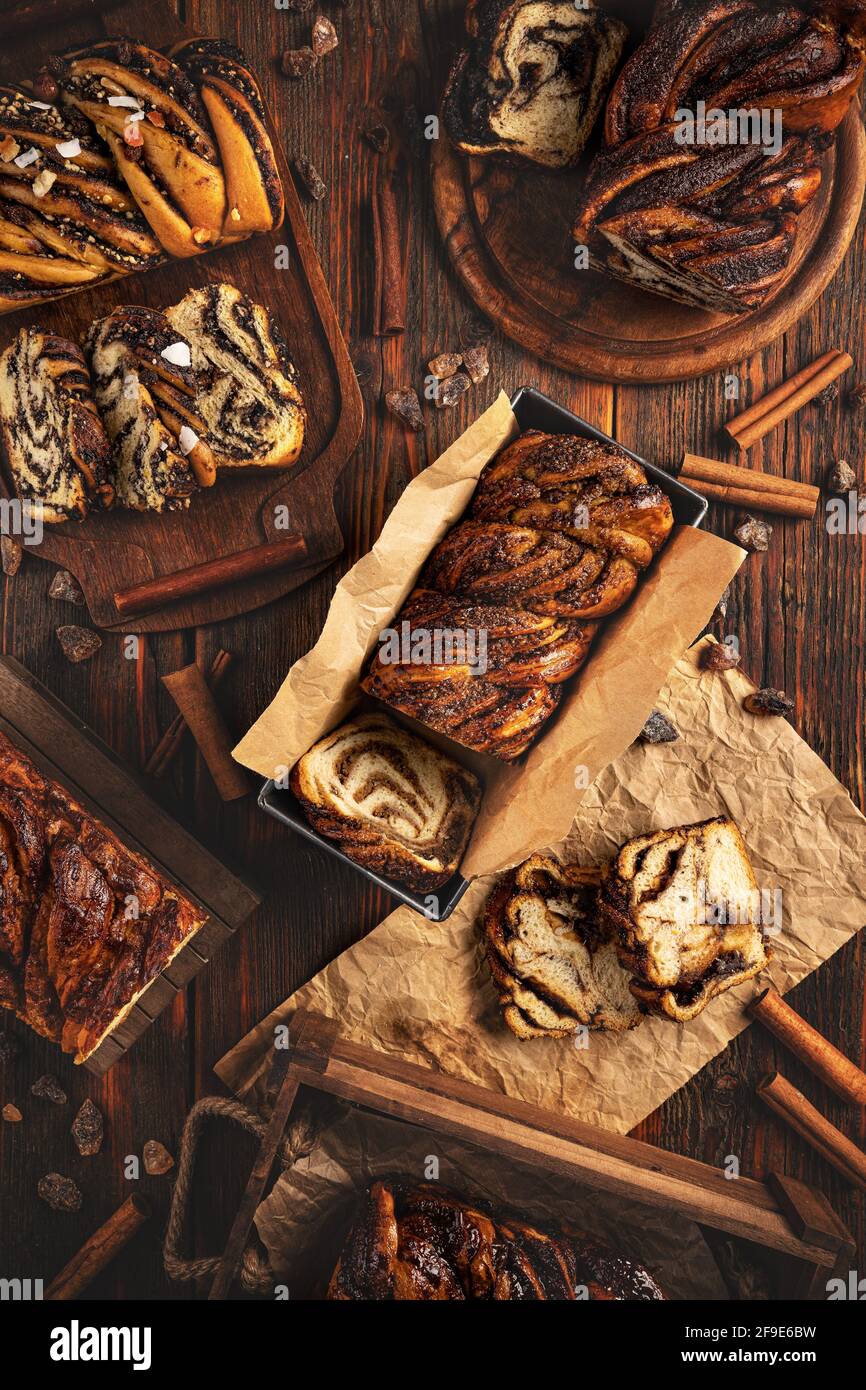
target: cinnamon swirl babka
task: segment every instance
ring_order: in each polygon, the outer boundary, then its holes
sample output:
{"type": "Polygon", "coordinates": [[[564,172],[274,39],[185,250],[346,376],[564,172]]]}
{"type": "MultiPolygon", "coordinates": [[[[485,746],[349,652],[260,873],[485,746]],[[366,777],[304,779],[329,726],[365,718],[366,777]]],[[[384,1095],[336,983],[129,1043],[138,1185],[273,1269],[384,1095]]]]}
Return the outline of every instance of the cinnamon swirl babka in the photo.
{"type": "Polygon", "coordinates": [[[60,785],[44,778],[32,762],[0,733],[0,1006],[9,1008],[38,1033],[56,1042],[79,1063],[85,1060],[130,1011],[139,995],[206,920],[206,914],[167,882],[148,863],[92,817],[60,785]]]}
{"type": "Polygon", "coordinates": [[[771,959],[761,927],[761,904],[756,881],[740,831],[732,820],[720,817],[695,825],[654,832],[627,842],[603,872],[599,901],[601,916],[615,934],[621,964],[635,973],[630,988],[645,1010],[686,1022],[696,1017],[715,996],[756,975],[771,959]]]}
{"type": "Polygon", "coordinates": [[[511,1031],[521,1039],[568,1036],[582,1027],[606,1031],[623,1031],[637,1026],[643,1017],[636,999],[629,989],[629,975],[619,963],[612,929],[600,916],[597,901],[600,871],[561,864],[550,856],[536,854],[500,879],[486,903],[482,928],[488,965],[498,990],[504,1019],[511,1031]]]}
{"type": "Polygon", "coordinates": [[[571,1231],[553,1236],[521,1221],[487,1214],[437,1185],[388,1180],[374,1182],[365,1196],[359,1216],[350,1231],[328,1288],[329,1300],[403,1301],[488,1300],[496,1301],[603,1300],[663,1301],[666,1297],[648,1270],[581,1233],[571,1231]]]}
{"type": "Polygon", "coordinates": [[[577,164],[598,116],[604,97],[620,60],[628,31],[622,22],[589,5],[576,6],[572,0],[469,0],[465,23],[472,42],[458,57],[448,79],[442,114],[451,139],[460,150],[473,155],[504,154],[553,169],[577,164]]]}
{"type": "Polygon", "coordinates": [[[337,843],[349,857],[368,868],[420,891],[436,890],[454,875],[464,852],[480,802],[481,785],[473,773],[383,715],[367,713],[337,728],[314,745],[291,770],[290,786],[311,826],[337,843]]]}
{"type": "Polygon", "coordinates": [[[615,445],[575,436],[527,431],[495,457],[482,471],[466,521],[458,523],[432,551],[413,594],[394,620],[401,650],[395,655],[383,641],[362,684],[367,693],[473,749],[509,762],[526,751],[559,704],[562,683],[580,669],[601,619],[622,606],[672,530],[673,516],[668,497],[648,480],[643,468],[615,445]]]}
{"type": "Polygon", "coordinates": [[[83,518],[92,510],[110,506],[114,497],[110,445],[94,403],[88,370],[82,351],[71,342],[33,329],[21,329],[0,359],[0,433],[11,483],[19,498],[37,507],[43,522],[54,523],[83,518]]]}
{"type": "Polygon", "coordinates": [[[672,299],[730,315],[761,304],[785,277],[791,261],[800,211],[813,199],[821,183],[821,159],[858,89],[864,69],[863,44],[820,3],[812,16],[805,6],[747,0],[717,0],[707,3],[670,3],[621,71],[608,101],[604,126],[605,145],[588,172],[574,229],[575,241],[589,246],[591,262],[616,277],[672,299]],[[726,134],[718,118],[754,121],[763,111],[780,116],[781,128],[771,144],[751,126],[726,134]]]}
{"type": "Polygon", "coordinates": [[[199,487],[211,486],[215,479],[215,460],[205,437],[205,425],[195,408],[199,377],[192,367],[191,346],[161,312],[143,307],[125,305],[92,325],[87,338],[95,399],[113,447],[116,493],[119,504],[138,510],[173,510],[188,506],[190,497],[199,487]]]}
{"type": "Polygon", "coordinates": [[[228,283],[213,283],[204,288],[192,290],[178,304],[166,310],[166,319],[191,346],[193,370],[199,375],[195,405],[202,419],[219,468],[287,468],[297,460],[304,443],[306,416],[296,372],[276,323],[266,309],[228,283]]]}

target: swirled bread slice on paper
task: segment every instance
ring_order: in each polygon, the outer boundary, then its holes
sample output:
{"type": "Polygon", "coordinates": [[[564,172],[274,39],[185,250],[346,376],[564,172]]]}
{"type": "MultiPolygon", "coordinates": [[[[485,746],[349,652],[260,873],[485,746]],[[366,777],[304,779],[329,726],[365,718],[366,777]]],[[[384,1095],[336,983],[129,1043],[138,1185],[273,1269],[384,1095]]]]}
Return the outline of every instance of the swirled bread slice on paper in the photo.
{"type": "Polygon", "coordinates": [[[639,1025],[642,1016],[637,1001],[630,991],[628,973],[620,966],[612,932],[600,919],[596,900],[600,870],[563,865],[553,858],[537,853],[499,881],[487,902],[482,923],[487,960],[499,992],[505,1023],[518,1038],[559,1037],[575,1033],[581,1026],[606,1031],[623,1031],[639,1025]]]}
{"type": "Polygon", "coordinates": [[[170,55],[193,81],[208,115],[221,157],[226,187],[225,236],[232,238],[269,230],[280,225],[284,211],[284,195],[272,144],[267,129],[264,104],[258,84],[241,51],[233,45],[214,38],[195,38],[176,45],[170,55]]]}
{"type": "Polygon", "coordinates": [[[446,126],[457,148],[469,154],[503,153],[552,169],[576,164],[590,135],[620,59],[628,32],[623,22],[588,5],[579,7],[570,0],[470,0],[465,23],[473,43],[459,55],[449,77],[443,109],[446,126]]]}
{"type": "Polygon", "coordinates": [[[478,810],[483,789],[473,773],[382,714],[365,714],[337,728],[314,745],[291,770],[290,785],[312,827],[332,840],[359,864],[422,892],[442,886],[457,871],[478,810]]]}
{"type": "Polygon", "coordinates": [[[560,532],[608,554],[625,557],[641,569],[646,568],[667,540],[674,523],[670,500],[657,485],[650,483],[643,467],[616,445],[574,435],[552,435],[533,430],[524,432],[487,464],[480,476],[472,502],[471,517],[478,522],[497,522],[560,532]]]}
{"type": "Polygon", "coordinates": [[[297,460],[304,443],[306,416],[296,372],[277,326],[268,311],[228,283],[216,283],[189,292],[179,303],[166,310],[166,317],[191,346],[193,368],[198,372],[196,407],[204,422],[219,468],[266,467],[287,468],[297,460]]]}
{"type": "Polygon", "coordinates": [[[95,397],[113,447],[117,502],[135,510],[174,510],[187,506],[193,492],[214,482],[216,465],[206,437],[205,425],[195,408],[199,377],[192,367],[191,347],[162,313],[140,306],[124,306],[93,324],[87,338],[95,397]]]}
{"type": "Polygon", "coordinates": [[[683,1022],[696,1017],[713,997],[757,974],[770,960],[762,930],[760,894],[741,833],[733,821],[720,817],[694,825],[655,832],[627,842],[604,871],[599,901],[602,918],[616,934],[618,954],[623,965],[635,973],[630,989],[645,1008],[683,1022]]]}
{"type": "Polygon", "coordinates": [[[115,493],[111,477],[111,448],[93,400],[88,370],[82,351],[72,342],[32,329],[21,329],[0,359],[0,428],[7,467],[17,496],[37,507],[44,522],[54,523],[84,518],[91,509],[110,506],[115,493]]]}

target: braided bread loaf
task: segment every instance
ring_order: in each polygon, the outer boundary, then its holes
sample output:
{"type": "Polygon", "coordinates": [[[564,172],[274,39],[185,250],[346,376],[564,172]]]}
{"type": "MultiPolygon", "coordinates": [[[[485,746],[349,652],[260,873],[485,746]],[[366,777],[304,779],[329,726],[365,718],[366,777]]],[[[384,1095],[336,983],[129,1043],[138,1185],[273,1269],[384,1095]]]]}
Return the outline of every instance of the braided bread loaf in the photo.
{"type": "Polygon", "coordinates": [[[577,164],[598,115],[608,86],[621,57],[627,34],[626,25],[589,5],[579,6],[568,0],[469,0],[465,23],[473,44],[459,55],[449,77],[443,105],[444,120],[454,144],[465,153],[480,155],[502,153],[552,169],[577,164]]]}
{"type": "Polygon", "coordinates": [[[447,882],[457,870],[480,803],[481,785],[471,772],[381,714],[367,714],[341,726],[316,743],[291,770],[290,785],[312,827],[337,842],[347,855],[366,867],[421,891],[433,890],[447,882]]]}
{"type": "Polygon", "coordinates": [[[350,1231],[328,1289],[329,1300],[408,1301],[488,1299],[493,1301],[604,1300],[664,1301],[665,1295],[647,1270],[579,1232],[551,1235],[520,1221],[490,1216],[436,1185],[377,1180],[366,1194],[360,1215],[350,1231]]]}
{"type": "Polygon", "coordinates": [[[38,506],[43,522],[53,523],[86,517],[90,510],[110,506],[114,498],[110,445],[93,400],[89,373],[83,354],[75,344],[34,329],[21,329],[0,359],[0,434],[15,491],[22,500],[38,506]]]}
{"type": "Polygon", "coordinates": [[[583,664],[600,620],[623,605],[674,526],[670,502],[657,486],[650,485],[642,467],[616,446],[578,437],[526,431],[484,468],[475,492],[468,520],[458,523],[433,550],[410,599],[394,620],[401,635],[397,656],[383,642],[361,684],[369,694],[475,750],[510,762],[526,751],[560,702],[562,685],[583,664]]]}
{"type": "Polygon", "coordinates": [[[575,241],[589,246],[592,262],[612,275],[672,299],[728,314],[761,304],[786,275],[794,248],[798,216],[821,185],[821,157],[846,113],[862,78],[864,60],[860,45],[832,17],[812,16],[792,5],[744,0],[716,0],[709,5],[679,2],[668,5],[621,72],[608,100],[604,129],[605,147],[590,167],[574,229],[575,241]],[[683,112],[696,113],[699,100],[710,111],[782,112],[782,136],[772,152],[758,139],[728,143],[687,140],[677,117],[683,112]]]}

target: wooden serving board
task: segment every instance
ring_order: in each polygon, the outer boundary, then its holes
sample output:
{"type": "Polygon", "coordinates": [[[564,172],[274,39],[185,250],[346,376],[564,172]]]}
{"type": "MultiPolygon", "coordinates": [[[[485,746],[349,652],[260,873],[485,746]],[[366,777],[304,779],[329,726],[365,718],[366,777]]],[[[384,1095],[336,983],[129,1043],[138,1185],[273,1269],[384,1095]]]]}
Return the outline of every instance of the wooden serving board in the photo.
{"type": "Polygon", "coordinates": [[[59,782],[98,819],[208,913],[208,920],[148,987],[124,1020],[83,1065],[97,1075],[104,1074],[199,972],[226,939],[246,921],[261,901],[257,894],[233,874],[151,799],[141,782],[128,771],[105,743],[17,661],[6,656],[0,657],[0,729],[29,756],[44,775],[59,782]]]}
{"type": "MultiPolygon", "coordinates": [[[[77,342],[92,322],[119,304],[136,302],[162,309],[176,302],[191,288],[224,279],[267,306],[279,324],[298,372],[308,415],[308,434],[300,460],[291,470],[252,472],[240,478],[221,477],[213,488],[193,498],[188,511],[144,515],[121,509],[77,523],[48,526],[36,553],[72,571],[82,585],[93,620],[98,626],[137,632],[167,630],[208,623],[247,612],[298,587],[334,560],[344,547],[333,504],[334,481],[356,446],[364,417],[360,391],[284,153],[271,121],[270,130],[285,190],[286,216],[281,229],[190,259],[175,262],[0,319],[0,352],[7,346],[22,325],[37,324],[77,342]],[[302,568],[273,571],[124,622],[112,599],[116,590],[285,537],[290,533],[303,534],[307,548],[302,568]],[[276,247],[288,247],[288,269],[275,267],[276,247]]],[[[190,34],[162,0],[123,0],[104,9],[96,5],[84,16],[51,24],[50,51],[107,35],[140,37],[154,47],[165,47],[190,34]]],[[[48,51],[44,32],[33,29],[3,37],[2,80],[33,75],[48,51]]]]}
{"type": "Polygon", "coordinates": [[[834,149],[824,157],[821,192],[800,218],[795,254],[785,282],[761,308],[733,318],[686,306],[635,288],[598,272],[574,269],[574,240],[571,229],[582,176],[581,170],[557,174],[515,169],[495,160],[460,156],[445,135],[433,143],[432,163],[434,203],[438,224],[450,261],[475,304],[510,338],[548,363],[585,376],[611,382],[663,382],[697,376],[748,358],[795,324],[823,292],[845,256],[859,217],[866,185],[866,142],[860,109],[855,102],[840,129],[834,149]]]}

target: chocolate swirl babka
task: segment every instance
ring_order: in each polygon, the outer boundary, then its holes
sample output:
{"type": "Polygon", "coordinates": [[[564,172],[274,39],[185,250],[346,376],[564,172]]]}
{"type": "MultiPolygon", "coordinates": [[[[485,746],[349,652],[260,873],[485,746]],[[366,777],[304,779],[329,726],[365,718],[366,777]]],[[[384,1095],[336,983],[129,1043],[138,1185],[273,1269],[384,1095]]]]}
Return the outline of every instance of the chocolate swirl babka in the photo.
{"type": "Polygon", "coordinates": [[[817,5],[815,17],[790,4],[759,4],[753,0],[715,0],[715,4],[677,3],[663,7],[659,19],[622,70],[608,100],[604,128],[605,146],[589,169],[574,230],[576,242],[589,246],[592,263],[610,274],[669,298],[730,315],[761,304],[786,275],[793,254],[799,214],[815,195],[821,183],[821,159],[857,90],[864,68],[863,50],[852,34],[817,5]],[[706,113],[744,112],[747,123],[764,112],[781,113],[782,130],[771,144],[757,128],[721,141],[700,127],[698,102],[706,113]],[[694,129],[683,122],[683,113],[691,113],[694,129]]]}
{"type": "Polygon", "coordinates": [[[603,872],[599,901],[601,916],[615,934],[620,962],[635,974],[629,987],[645,1010],[683,1022],[695,1018],[715,996],[756,975],[770,960],[761,925],[761,899],[741,833],[732,820],[720,817],[694,825],[659,831],[628,841],[603,872]]]}
{"type": "Polygon", "coordinates": [[[673,516],[668,496],[648,481],[644,468],[617,446],[579,437],[526,431],[482,470],[467,520],[456,525],[431,552],[418,586],[385,634],[362,685],[366,692],[473,749],[510,762],[526,751],[559,704],[562,684],[582,666],[601,619],[623,605],[672,530],[673,516]]]}
{"type": "Polygon", "coordinates": [[[487,1214],[437,1185],[388,1180],[374,1182],[364,1197],[361,1212],[351,1229],[329,1285],[329,1300],[403,1301],[488,1300],[494,1301],[605,1300],[663,1301],[666,1297],[648,1270],[577,1231],[552,1236],[516,1219],[487,1214]]]}
{"type": "Polygon", "coordinates": [[[619,963],[613,930],[599,913],[597,901],[600,870],[566,865],[539,853],[502,877],[486,903],[482,928],[487,961],[497,989],[505,1023],[519,1039],[569,1036],[582,1027],[605,1031],[624,1031],[639,1025],[643,1015],[629,987],[629,975],[619,963]]]}
{"type": "Polygon", "coordinates": [[[72,343],[34,329],[22,329],[0,358],[0,433],[14,491],[24,501],[38,506],[43,522],[54,523],[83,518],[92,510],[110,506],[114,497],[111,461],[111,448],[94,403],[88,370],[82,351],[72,343]]]}
{"type": "Polygon", "coordinates": [[[12,1009],[36,1032],[56,1042],[80,1064],[127,1015],[140,993],[205,921],[205,914],[166,882],[155,870],[88,814],[61,786],[44,778],[30,760],[0,734],[0,1004],[12,1009]]]}
{"type": "Polygon", "coordinates": [[[31,93],[13,86],[0,87],[0,312],[20,308],[99,281],[110,275],[149,268],[161,259],[161,250],[132,198],[118,178],[112,161],[92,132],[81,132],[78,122],[56,106],[35,100],[31,93]]]}
{"type": "Polygon", "coordinates": [[[624,23],[588,5],[578,6],[569,0],[469,0],[465,23],[472,42],[457,58],[449,78],[443,105],[443,117],[452,140],[461,151],[474,155],[503,154],[553,169],[577,164],[594,125],[609,85],[620,60],[628,32],[624,23]]]}
{"type": "Polygon", "coordinates": [[[206,438],[205,425],[195,408],[198,385],[189,344],[163,314],[141,306],[124,306],[92,325],[87,338],[95,399],[112,445],[117,502],[135,510],[174,510],[188,506],[190,497],[198,488],[213,485],[216,463],[206,438]]]}
{"type": "Polygon", "coordinates": [[[432,891],[446,883],[456,871],[465,849],[480,802],[481,785],[473,773],[381,714],[367,714],[337,728],[313,746],[291,770],[290,785],[310,824],[358,863],[420,891],[432,891]]]}
{"type": "Polygon", "coordinates": [[[288,467],[297,460],[304,442],[306,416],[295,370],[279,330],[267,310],[227,283],[217,283],[189,292],[180,303],[166,310],[166,318],[191,345],[193,369],[198,373],[196,408],[205,423],[211,448],[221,469],[243,467],[288,467]]]}

